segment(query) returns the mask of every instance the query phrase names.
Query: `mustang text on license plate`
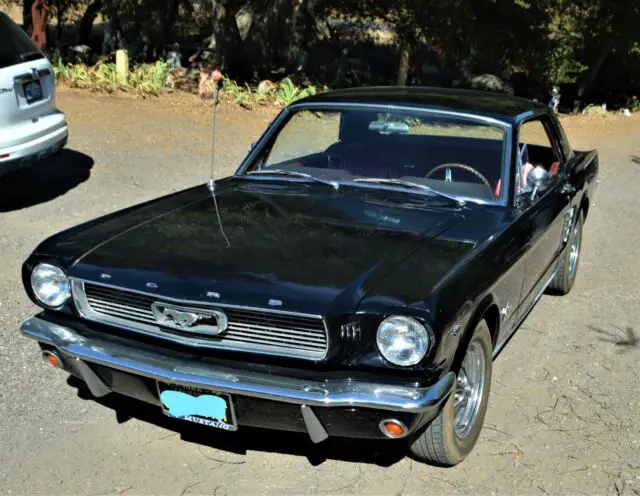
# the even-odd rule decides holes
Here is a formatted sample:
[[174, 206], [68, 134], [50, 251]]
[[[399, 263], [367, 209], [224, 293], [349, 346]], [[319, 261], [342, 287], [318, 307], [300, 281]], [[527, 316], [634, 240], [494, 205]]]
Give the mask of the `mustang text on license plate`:
[[212, 391], [178, 385], [171, 385], [158, 382], [158, 390], [164, 414], [168, 416], [229, 431], [237, 431], [232, 401], [229, 395], [217, 393]]

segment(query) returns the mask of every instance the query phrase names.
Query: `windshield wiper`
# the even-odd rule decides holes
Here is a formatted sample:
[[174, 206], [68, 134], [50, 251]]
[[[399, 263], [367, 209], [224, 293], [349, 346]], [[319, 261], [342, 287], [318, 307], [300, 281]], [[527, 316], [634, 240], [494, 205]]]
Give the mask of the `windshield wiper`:
[[[303, 178], [318, 182], [323, 184], [332, 186], [335, 190], [339, 190], [339, 183], [335, 181], [325, 180], [306, 173], [294, 171], [285, 170], [281, 169], [273, 169], [269, 170], [260, 170], [247, 172], [246, 175], [283, 175]], [[241, 175], [235, 177], [243, 177]]]
[[41, 51], [32, 51], [30, 52], [26, 52], [19, 55], [20, 60], [24, 62], [34, 60], [41, 58], [45, 57], [44, 56]]
[[437, 195], [456, 202], [459, 206], [465, 206], [465, 201], [457, 197], [443, 193], [428, 186], [418, 183], [398, 179], [386, 178], [357, 178], [350, 181], [352, 183], [363, 183], [386, 184], [398, 185], [399, 186], [421, 190], [432, 194]]

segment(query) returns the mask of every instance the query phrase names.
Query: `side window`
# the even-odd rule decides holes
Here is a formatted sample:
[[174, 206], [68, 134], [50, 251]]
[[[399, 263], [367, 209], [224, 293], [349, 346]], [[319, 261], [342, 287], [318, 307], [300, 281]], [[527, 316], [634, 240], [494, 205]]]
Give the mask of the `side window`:
[[553, 137], [551, 124], [540, 118], [536, 118], [522, 124], [519, 130], [518, 149], [519, 153], [517, 163], [516, 192], [519, 193], [529, 189], [527, 178], [530, 172], [537, 167], [543, 167], [552, 178], [559, 172], [561, 157], [560, 149]]

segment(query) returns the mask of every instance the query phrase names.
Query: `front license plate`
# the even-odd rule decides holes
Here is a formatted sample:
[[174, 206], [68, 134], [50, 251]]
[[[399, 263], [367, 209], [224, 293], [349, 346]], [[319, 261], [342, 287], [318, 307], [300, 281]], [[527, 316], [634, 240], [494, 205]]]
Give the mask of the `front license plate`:
[[42, 86], [40, 80], [34, 80], [24, 84], [23, 88], [27, 104], [31, 104], [37, 101], [42, 100], [43, 96]]
[[237, 431], [237, 426], [232, 401], [229, 395], [202, 389], [158, 382], [158, 390], [163, 412], [167, 416], [229, 431]]

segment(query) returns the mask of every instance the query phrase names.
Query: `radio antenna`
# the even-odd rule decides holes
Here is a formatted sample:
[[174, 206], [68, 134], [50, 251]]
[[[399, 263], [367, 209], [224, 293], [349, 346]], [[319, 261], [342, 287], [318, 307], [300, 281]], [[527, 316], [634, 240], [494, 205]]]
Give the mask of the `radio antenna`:
[[218, 84], [222, 79], [222, 74], [217, 68], [212, 72], [211, 77], [213, 84], [213, 112], [212, 135], [211, 165], [210, 178], [208, 182], [208, 188], [212, 195], [218, 223], [221, 233], [225, 240], [229, 249], [231, 246], [229, 239], [226, 234], [222, 225], [222, 221], [215, 192], [215, 149], [216, 127], [216, 109], [218, 102], [218, 97], [219, 93], [218, 88]]
[[222, 79], [222, 74], [217, 68], [212, 72], [211, 76], [213, 83], [213, 118], [212, 139], [211, 162], [210, 178], [208, 183], [208, 187], [212, 193], [215, 191], [215, 180], [214, 176], [215, 156], [216, 121], [216, 109], [218, 102], [218, 84]]

